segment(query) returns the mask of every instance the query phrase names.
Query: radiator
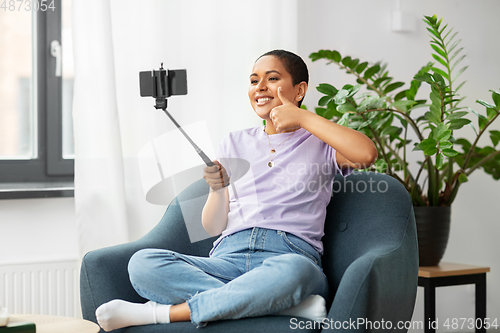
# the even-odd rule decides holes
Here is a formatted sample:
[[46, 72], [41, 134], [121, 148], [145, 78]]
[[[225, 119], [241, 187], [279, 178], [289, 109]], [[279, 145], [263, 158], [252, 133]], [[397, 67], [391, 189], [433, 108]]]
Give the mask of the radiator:
[[7, 307], [10, 314], [36, 314], [53, 315], [75, 317], [81, 317], [81, 310], [79, 302], [79, 260], [67, 260], [63, 261], [44, 262], [0, 265], [0, 306]]

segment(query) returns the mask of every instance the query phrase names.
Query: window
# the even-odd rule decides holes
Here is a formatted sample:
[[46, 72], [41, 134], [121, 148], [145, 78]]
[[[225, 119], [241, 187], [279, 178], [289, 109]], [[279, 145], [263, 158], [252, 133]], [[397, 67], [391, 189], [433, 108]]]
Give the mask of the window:
[[70, 12], [71, 0], [0, 0], [0, 181], [2, 188], [25, 187], [29, 184], [54, 183], [69, 183], [73, 182], [74, 166], [73, 140], [71, 112], [73, 88], [73, 75]]

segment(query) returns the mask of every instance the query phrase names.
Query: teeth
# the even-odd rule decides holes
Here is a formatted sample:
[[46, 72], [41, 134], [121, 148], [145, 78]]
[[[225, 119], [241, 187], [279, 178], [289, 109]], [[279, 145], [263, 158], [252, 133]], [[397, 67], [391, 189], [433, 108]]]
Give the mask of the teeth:
[[262, 103], [272, 100], [272, 98], [260, 98], [256, 101], [259, 103]]

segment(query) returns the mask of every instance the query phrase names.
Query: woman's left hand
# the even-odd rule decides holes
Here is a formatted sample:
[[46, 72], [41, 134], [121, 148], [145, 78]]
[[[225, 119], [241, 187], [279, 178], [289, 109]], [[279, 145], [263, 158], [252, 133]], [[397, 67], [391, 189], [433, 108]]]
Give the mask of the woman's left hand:
[[278, 90], [278, 97], [281, 101], [282, 105], [276, 107], [271, 110], [270, 114], [270, 118], [277, 132], [280, 133], [286, 131], [293, 130], [297, 129], [301, 127], [300, 123], [302, 118], [307, 111], [302, 109], [298, 107], [289, 100], [284, 96], [280, 87]]

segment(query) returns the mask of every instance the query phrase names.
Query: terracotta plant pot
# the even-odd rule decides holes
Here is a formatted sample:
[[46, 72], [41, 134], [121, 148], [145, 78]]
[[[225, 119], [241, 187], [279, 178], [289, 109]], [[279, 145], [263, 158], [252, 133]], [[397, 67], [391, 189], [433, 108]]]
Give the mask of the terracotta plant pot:
[[414, 209], [417, 227], [417, 231], [419, 251], [419, 266], [434, 266], [438, 264], [444, 255], [448, 241], [450, 228], [451, 206], [415, 206]]

